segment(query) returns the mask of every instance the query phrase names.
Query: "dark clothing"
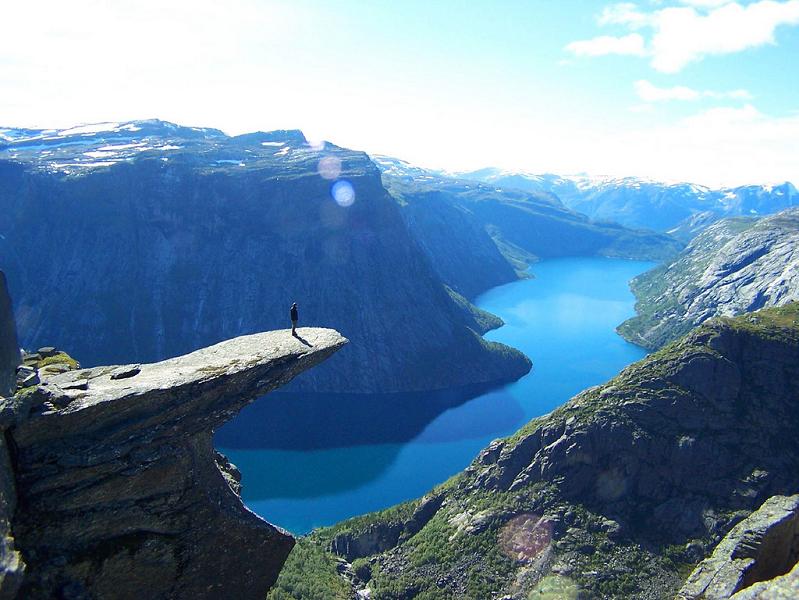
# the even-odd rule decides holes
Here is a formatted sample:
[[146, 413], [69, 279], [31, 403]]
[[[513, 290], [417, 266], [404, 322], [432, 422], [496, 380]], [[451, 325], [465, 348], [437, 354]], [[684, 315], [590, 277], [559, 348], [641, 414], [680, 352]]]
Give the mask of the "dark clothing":
[[293, 306], [292, 306], [290, 310], [290, 317], [293, 322], [294, 322], [298, 321], [298, 312], [297, 307]]

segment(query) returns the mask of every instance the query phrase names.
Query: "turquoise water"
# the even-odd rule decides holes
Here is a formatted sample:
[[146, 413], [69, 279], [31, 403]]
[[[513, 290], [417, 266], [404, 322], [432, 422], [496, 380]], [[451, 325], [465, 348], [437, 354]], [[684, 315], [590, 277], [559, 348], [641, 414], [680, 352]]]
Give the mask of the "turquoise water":
[[552, 410], [583, 389], [609, 379], [623, 367], [643, 357], [646, 352], [617, 336], [615, 327], [634, 313], [628, 280], [651, 267], [652, 263], [596, 258], [573, 258], [546, 261], [530, 267], [535, 278], [496, 287], [475, 300], [478, 306], [502, 317], [506, 325], [485, 337], [519, 348], [533, 360], [533, 371], [515, 383], [476, 395], [463, 403], [462, 393], [408, 395], [295, 397], [289, 394], [273, 394], [249, 407], [217, 433], [216, 444], [243, 473], [243, 500], [253, 511], [296, 534], [418, 497], [467, 466], [481, 449], [495, 438], [510, 435], [529, 420]]

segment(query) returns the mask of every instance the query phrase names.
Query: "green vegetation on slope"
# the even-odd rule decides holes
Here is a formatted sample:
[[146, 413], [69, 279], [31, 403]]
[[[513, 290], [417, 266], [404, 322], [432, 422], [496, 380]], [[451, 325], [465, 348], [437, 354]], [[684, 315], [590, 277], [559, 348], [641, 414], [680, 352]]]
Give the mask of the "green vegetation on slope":
[[351, 600], [351, 586], [338, 574], [337, 567], [339, 563], [335, 556], [325, 551], [322, 547], [301, 537], [297, 542], [282, 569], [278, 580], [267, 596], [267, 600]]
[[761, 503], [761, 496], [799, 487], [799, 441], [791, 434], [799, 423], [799, 409], [794, 401], [799, 391], [799, 303], [732, 318], [716, 319], [625, 370], [606, 384], [587, 390], [550, 414], [535, 419], [510, 438], [491, 443], [466, 470], [418, 501], [350, 520], [313, 533], [304, 543], [316, 545], [319, 551], [349, 552], [351, 574], [336, 581], [358, 589], [368, 588], [373, 599], [480, 599], [505, 596], [518, 600], [555, 593], [564, 598], [670, 598], [693, 567], [734, 524]]
[[633, 279], [631, 288], [636, 297], [636, 316], [622, 323], [616, 330], [626, 339], [649, 349], [655, 349], [683, 335], [712, 316], [738, 314], [799, 299], [796, 290], [799, 280], [793, 266], [799, 254], [799, 210], [791, 209], [764, 218], [738, 217], [724, 219], [714, 224], [697, 236], [682, 253], [673, 260]]

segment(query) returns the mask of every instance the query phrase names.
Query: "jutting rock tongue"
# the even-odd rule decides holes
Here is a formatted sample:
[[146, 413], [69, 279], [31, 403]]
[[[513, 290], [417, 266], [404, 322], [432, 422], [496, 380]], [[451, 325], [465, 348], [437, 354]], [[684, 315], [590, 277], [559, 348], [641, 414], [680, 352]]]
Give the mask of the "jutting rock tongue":
[[13, 312], [4, 273], [0, 270], [0, 396], [8, 396], [14, 393], [16, 385], [16, 368], [20, 363], [20, 355]]
[[294, 544], [293, 537], [255, 516], [241, 502], [238, 470], [213, 448], [212, 432], [247, 404], [329, 357], [348, 341], [331, 329], [301, 328], [295, 338], [286, 330], [242, 336], [160, 363], [79, 369], [55, 375], [43, 374], [41, 385], [16, 396], [16, 420], [7, 433], [13, 439], [18, 502], [12, 525], [16, 547], [21, 551], [27, 567], [19, 598], [212, 598], [263, 599]]

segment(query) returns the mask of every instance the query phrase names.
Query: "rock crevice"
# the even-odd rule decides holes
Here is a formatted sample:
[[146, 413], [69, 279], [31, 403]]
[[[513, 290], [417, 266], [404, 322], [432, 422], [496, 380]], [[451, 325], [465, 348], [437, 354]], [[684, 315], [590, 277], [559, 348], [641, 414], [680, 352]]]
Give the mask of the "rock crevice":
[[700, 563], [690, 576], [678, 594], [678, 600], [722, 600], [759, 582], [769, 580], [787, 573], [799, 561], [799, 495], [789, 496], [775, 496], [766, 501], [760, 508], [732, 529], [719, 544], [711, 555]]

